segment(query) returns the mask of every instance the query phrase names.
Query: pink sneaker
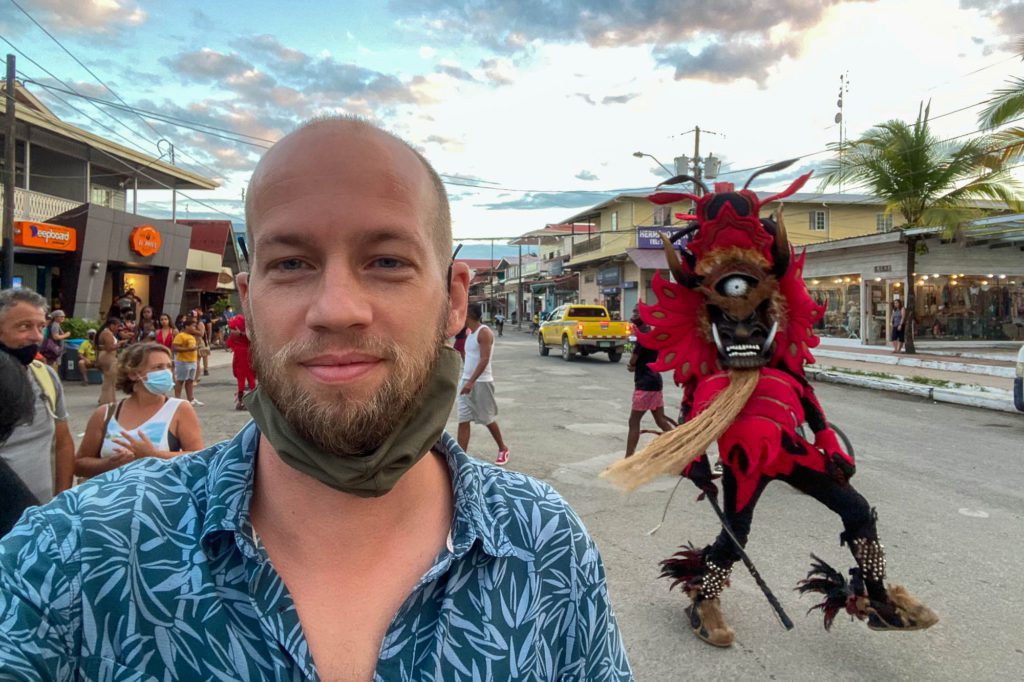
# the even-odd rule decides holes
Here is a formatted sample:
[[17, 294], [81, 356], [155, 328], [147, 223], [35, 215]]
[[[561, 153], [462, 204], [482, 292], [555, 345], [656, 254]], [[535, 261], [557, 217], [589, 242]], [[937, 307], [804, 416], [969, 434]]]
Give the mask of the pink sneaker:
[[495, 464], [501, 466], [507, 464], [509, 457], [509, 449], [506, 448], [499, 451]]

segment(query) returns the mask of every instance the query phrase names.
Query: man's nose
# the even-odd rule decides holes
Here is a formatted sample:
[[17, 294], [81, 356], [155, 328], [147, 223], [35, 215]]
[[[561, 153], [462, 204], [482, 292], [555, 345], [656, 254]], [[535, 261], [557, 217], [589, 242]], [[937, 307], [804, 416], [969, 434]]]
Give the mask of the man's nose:
[[37, 327], [33, 327], [30, 332], [30, 338], [31, 342], [36, 343], [41, 343], [44, 338], [43, 330]]
[[367, 326], [373, 321], [373, 310], [370, 298], [373, 292], [368, 289], [359, 274], [346, 265], [327, 266], [323, 271], [318, 289], [307, 311], [306, 322], [308, 327], [329, 330], [347, 329], [353, 327]]

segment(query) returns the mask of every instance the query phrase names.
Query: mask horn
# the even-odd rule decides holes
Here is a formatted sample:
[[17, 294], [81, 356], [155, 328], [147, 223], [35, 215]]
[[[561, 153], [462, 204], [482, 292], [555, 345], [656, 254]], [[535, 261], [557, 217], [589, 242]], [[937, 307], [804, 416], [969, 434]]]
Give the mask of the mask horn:
[[790, 245], [784, 224], [783, 213], [783, 208], [780, 204], [775, 216], [777, 225], [777, 229], [772, 248], [772, 252], [774, 264], [772, 269], [777, 278], [780, 279], [784, 276], [790, 264]]
[[743, 188], [744, 190], [748, 189], [753, 180], [762, 174], [778, 172], [787, 168], [798, 160], [798, 158], [793, 158], [776, 163], [758, 170], [748, 178]]
[[663, 243], [666, 259], [670, 270], [675, 280], [680, 284], [690, 289], [694, 288], [700, 283], [694, 275], [686, 273], [683, 269], [678, 253], [675, 249], [671, 240], [667, 235], [661, 233], [660, 237]]
[[673, 185], [683, 183], [695, 183], [700, 186], [705, 194], [710, 194], [712, 193], [708, 188], [704, 182], [697, 178], [684, 174], [677, 175], [659, 184], [658, 187], [665, 185]]

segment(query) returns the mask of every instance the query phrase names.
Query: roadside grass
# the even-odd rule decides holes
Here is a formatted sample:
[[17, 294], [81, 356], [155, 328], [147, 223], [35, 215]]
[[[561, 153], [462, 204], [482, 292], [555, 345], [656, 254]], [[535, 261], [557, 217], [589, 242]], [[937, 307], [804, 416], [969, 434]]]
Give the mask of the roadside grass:
[[921, 376], [902, 376], [884, 372], [877, 372], [835, 367], [828, 367], [829, 371], [839, 372], [844, 374], [862, 376], [876, 379], [906, 382], [940, 388], [955, 389], [968, 389], [977, 392], [989, 392], [987, 388], [982, 386], [961, 383]]

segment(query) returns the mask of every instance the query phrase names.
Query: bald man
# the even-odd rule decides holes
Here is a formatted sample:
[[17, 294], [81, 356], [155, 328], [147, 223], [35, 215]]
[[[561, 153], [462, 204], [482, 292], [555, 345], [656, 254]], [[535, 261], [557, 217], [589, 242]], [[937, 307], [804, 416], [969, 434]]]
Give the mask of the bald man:
[[176, 460], [144, 461], [92, 480], [24, 518], [0, 546], [0, 668], [57, 680], [118, 674], [193, 679], [423, 680], [461, 677], [624, 680], [632, 678], [609, 601], [601, 557], [577, 516], [548, 485], [469, 458], [443, 429], [456, 397], [462, 361], [444, 342], [464, 326], [470, 273], [464, 264], [452, 263], [448, 200], [436, 171], [407, 143], [358, 119], [328, 119], [305, 125], [270, 148], [252, 176], [246, 206], [251, 272], [237, 278], [259, 385], [245, 400], [253, 419], [232, 441]]

